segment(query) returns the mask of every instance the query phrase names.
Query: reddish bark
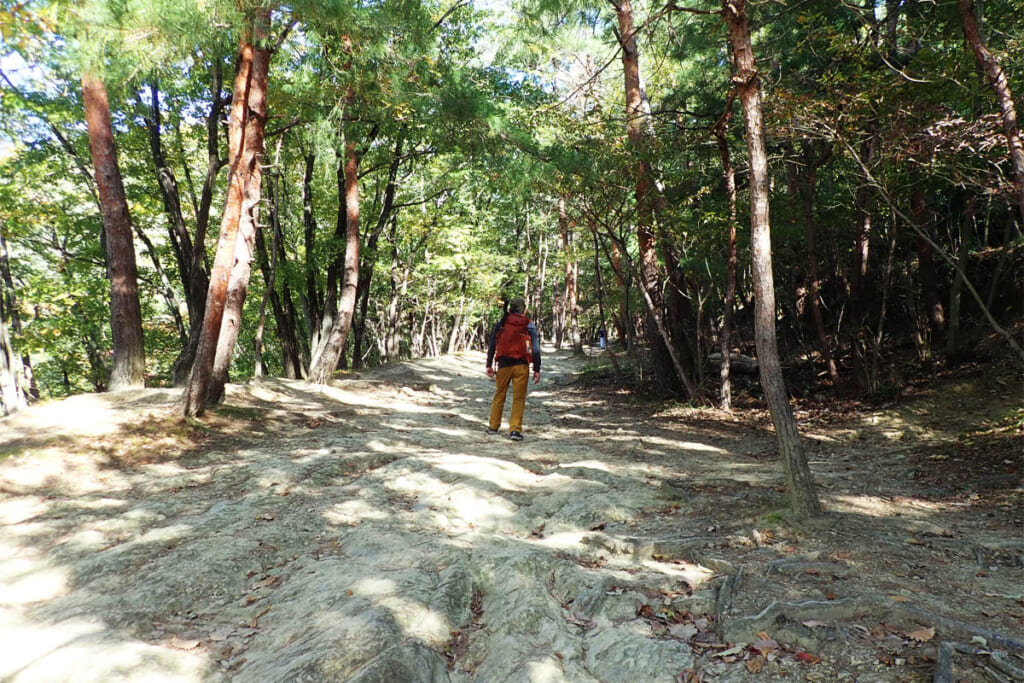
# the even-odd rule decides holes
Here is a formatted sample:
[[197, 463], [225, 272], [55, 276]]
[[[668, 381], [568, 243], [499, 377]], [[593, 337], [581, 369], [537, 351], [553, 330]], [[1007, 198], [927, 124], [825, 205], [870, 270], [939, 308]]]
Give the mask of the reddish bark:
[[242, 155], [249, 111], [249, 99], [256, 48], [251, 34], [246, 34], [241, 40], [229, 119], [228, 139], [229, 143], [229, 178], [217, 247], [208, 287], [203, 324], [190, 378], [183, 395], [183, 413], [189, 417], [201, 415], [204, 411], [226, 304], [230, 276], [235, 259], [235, 249], [243, 207], [244, 192], [253, 159], [246, 161]]
[[235, 255], [229, 278], [227, 296], [206, 400], [208, 404], [214, 404], [222, 399], [234, 348], [239, 336], [243, 309], [251, 274], [255, 237], [262, 194], [262, 167], [267, 109], [267, 94], [270, 53], [265, 47], [266, 37], [265, 23], [270, 20], [265, 17], [263, 22], [257, 20], [254, 35], [254, 47], [248, 96], [248, 115], [246, 119], [242, 155], [242, 162], [245, 175], [241, 211], [235, 245]]
[[[661, 272], [657, 252], [658, 241], [654, 226], [654, 204], [656, 188], [651, 167], [647, 159], [642, 158], [637, 162], [635, 195], [637, 210], [637, 232], [640, 284], [648, 310], [645, 335], [654, 350], [657, 365], [671, 366], [690, 399], [697, 397], [696, 387], [690, 375], [681, 364], [663, 320], [664, 301], [661, 291]], [[630, 0], [613, 2], [617, 15], [623, 67], [626, 107], [626, 130], [628, 139], [636, 152], [640, 155], [647, 135], [645, 128], [650, 121], [642, 85], [636, 29]]]
[[145, 386], [145, 360], [141, 312], [138, 295], [137, 272], [132, 230], [127, 202], [117, 160], [107, 94], [104, 82], [87, 74], [82, 79], [83, 98], [90, 146], [101, 209], [111, 287], [111, 322], [113, 345], [113, 363], [109, 386], [111, 390]]

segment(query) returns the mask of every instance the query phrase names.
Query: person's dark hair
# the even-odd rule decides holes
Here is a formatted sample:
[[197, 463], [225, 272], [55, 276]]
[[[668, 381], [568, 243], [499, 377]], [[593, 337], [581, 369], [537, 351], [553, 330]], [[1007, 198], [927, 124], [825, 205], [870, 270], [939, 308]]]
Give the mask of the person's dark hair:
[[507, 302], [507, 312], [514, 313], [523, 314], [525, 311], [525, 300], [521, 298], [514, 298]]

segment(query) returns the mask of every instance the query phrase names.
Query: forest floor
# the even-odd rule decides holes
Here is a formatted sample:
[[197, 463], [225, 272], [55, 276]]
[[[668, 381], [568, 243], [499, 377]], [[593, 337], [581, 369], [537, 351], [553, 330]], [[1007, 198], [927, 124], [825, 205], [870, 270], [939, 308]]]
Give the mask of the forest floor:
[[541, 385], [530, 385], [523, 443], [484, 431], [492, 390], [478, 353], [401, 363], [341, 377], [327, 389], [273, 378], [228, 387], [227, 402], [197, 422], [183, 422], [175, 413], [176, 389], [76, 396], [31, 408], [0, 423], [0, 681], [739, 681], [776, 679], [823, 681], [1022, 680], [1024, 665], [1024, 410], [1019, 376], [1006, 366], [969, 365], [911, 384], [892, 404], [876, 407], [854, 402], [797, 402], [797, 416], [826, 514], [806, 523], [789, 519], [769, 416], [753, 402], [731, 413], [648, 401], [611, 387], [603, 359], [547, 350]]

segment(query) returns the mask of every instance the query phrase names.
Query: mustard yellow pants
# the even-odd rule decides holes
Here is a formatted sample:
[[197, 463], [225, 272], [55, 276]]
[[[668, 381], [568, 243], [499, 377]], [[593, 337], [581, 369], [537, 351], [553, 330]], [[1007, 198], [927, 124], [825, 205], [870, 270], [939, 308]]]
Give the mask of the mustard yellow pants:
[[521, 432], [529, 377], [529, 364], [519, 364], [498, 369], [495, 376], [496, 384], [496, 389], [493, 399], [489, 422], [489, 427], [493, 430], [498, 430], [501, 424], [503, 412], [509, 386], [512, 386], [513, 399], [509, 423], [510, 431]]

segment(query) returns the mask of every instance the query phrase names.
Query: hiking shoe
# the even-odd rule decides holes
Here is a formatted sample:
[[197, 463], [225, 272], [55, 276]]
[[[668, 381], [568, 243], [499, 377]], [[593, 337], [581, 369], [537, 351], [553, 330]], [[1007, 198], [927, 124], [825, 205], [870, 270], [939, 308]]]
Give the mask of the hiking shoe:
[[523, 441], [523, 436], [520, 432], [516, 431], [511, 431], [509, 438], [513, 441]]
[[498, 431], [497, 429], [493, 429], [489, 427], [487, 429], [487, 433], [492, 435], [498, 433]]

